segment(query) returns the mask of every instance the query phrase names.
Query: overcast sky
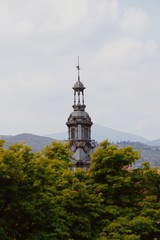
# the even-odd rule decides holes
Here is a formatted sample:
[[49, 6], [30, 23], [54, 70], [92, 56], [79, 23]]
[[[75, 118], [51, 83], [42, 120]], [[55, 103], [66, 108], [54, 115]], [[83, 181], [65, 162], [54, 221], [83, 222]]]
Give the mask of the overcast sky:
[[72, 109], [73, 101], [73, 92], [72, 88], [77, 79], [77, 56], [80, 56], [81, 80], [86, 87], [85, 94], [86, 111], [90, 114], [93, 122], [113, 129], [136, 134], [149, 139], [155, 139], [160, 138], [160, 21], [160, 0], [154, 0], [48, 0], [0, 0], [0, 135], [7, 134], [31, 133], [41, 135], [68, 130], [65, 124]]

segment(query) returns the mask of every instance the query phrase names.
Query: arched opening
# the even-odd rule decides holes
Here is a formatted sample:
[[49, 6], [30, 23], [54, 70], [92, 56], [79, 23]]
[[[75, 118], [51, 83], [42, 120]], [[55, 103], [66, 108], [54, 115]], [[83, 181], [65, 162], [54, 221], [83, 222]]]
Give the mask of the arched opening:
[[84, 139], [88, 139], [89, 134], [88, 131], [88, 127], [85, 127], [84, 130]]
[[75, 139], [75, 128], [71, 128], [71, 139]]

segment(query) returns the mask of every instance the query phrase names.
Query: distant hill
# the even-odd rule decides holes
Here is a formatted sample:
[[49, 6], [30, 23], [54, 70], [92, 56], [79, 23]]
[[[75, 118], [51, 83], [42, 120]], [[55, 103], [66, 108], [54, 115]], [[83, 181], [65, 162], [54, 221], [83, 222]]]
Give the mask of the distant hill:
[[30, 146], [34, 152], [36, 152], [42, 150], [46, 145], [50, 144], [53, 140], [53, 139], [48, 137], [35, 135], [26, 133], [22, 133], [24, 134], [14, 135], [16, 136], [5, 135], [1, 135], [0, 138], [6, 141], [5, 145], [3, 146], [7, 148], [9, 146], [15, 143], [19, 143], [24, 142], [25, 144]]
[[[160, 140], [150, 141], [142, 137], [132, 134], [115, 130], [108, 128], [95, 124], [92, 127], [92, 139], [94, 139], [98, 142], [100, 142], [104, 140], [104, 139], [108, 139], [110, 143], [117, 143], [119, 147], [130, 146], [132, 146], [135, 150], [139, 151], [141, 155], [141, 159], [137, 161], [135, 167], [140, 167], [142, 163], [147, 161], [150, 162], [151, 167], [152, 167], [156, 166], [160, 168]], [[56, 133], [48, 135], [49, 137], [61, 140], [67, 139], [68, 137], [68, 133], [67, 131], [65, 132]], [[158, 147], [153, 147], [156, 145]]]
[[148, 145], [153, 146], [159, 146], [160, 148], [160, 139], [156, 139], [158, 140], [148, 141], [147, 143]]
[[160, 147], [153, 146], [149, 146], [148, 143], [146, 144], [141, 143], [137, 142], [132, 142], [126, 141], [128, 142], [119, 142], [118, 145], [121, 149], [121, 147], [132, 146], [135, 150], [140, 152], [141, 158], [137, 161], [136, 162], [136, 167], [140, 167], [144, 162], [149, 162], [151, 167], [155, 167], [155, 166], [159, 168], [160, 170]]
[[[136, 142], [140, 142], [144, 143], [148, 142], [148, 140], [144, 138], [137, 135], [132, 134], [115, 130], [101, 126], [101, 125], [94, 124], [92, 127], [92, 139], [94, 139], [98, 142], [100, 142], [104, 140], [104, 139], [108, 139], [111, 142], [115, 142], [125, 141]], [[68, 135], [67, 131], [65, 132], [55, 133], [47, 135], [47, 137], [49, 137], [60, 140], [68, 139]]]
[[[135, 150], [140, 151], [141, 155], [141, 159], [136, 162], [136, 167], [141, 166], [142, 162], [149, 161], [152, 167], [157, 165], [160, 169], [160, 147], [153, 146], [149, 146], [147, 142], [147, 144], [143, 143], [147, 141], [147, 140], [138, 136], [124, 133], [109, 129], [96, 125], [96, 126], [93, 131], [93, 135], [97, 132], [98, 137], [97, 138], [93, 136], [93, 138], [99, 141], [99, 142], [107, 138], [108, 138], [110, 142], [117, 142], [117, 143], [119, 147], [132, 146]], [[27, 145], [28, 145], [32, 148], [33, 152], [36, 152], [42, 150], [45, 146], [49, 144], [53, 141], [57, 141], [56, 138], [60, 137], [59, 141], [60, 140], [68, 139], [67, 138], [67, 132], [65, 133], [55, 134], [51, 135], [55, 138], [41, 136], [30, 134], [25, 133], [14, 136], [8, 135], [1, 135], [0, 138], [5, 140], [6, 142], [4, 146], [6, 148], [11, 145], [15, 143], [19, 143], [23, 142]], [[126, 139], [127, 137], [127, 142], [126, 140], [122, 141], [122, 140], [118, 141], [118, 139]], [[110, 136], [111, 133], [114, 133], [114, 136]], [[129, 141], [128, 138], [133, 139], [132, 141]], [[119, 138], [116, 134], [120, 134]], [[104, 130], [103, 132], [101, 131]], [[140, 141], [142, 142], [137, 142]]]

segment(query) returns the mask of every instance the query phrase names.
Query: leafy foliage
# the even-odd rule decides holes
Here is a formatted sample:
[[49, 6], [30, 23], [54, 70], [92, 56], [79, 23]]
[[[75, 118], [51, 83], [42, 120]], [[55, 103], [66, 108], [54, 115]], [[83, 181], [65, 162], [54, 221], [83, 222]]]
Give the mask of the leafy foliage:
[[136, 169], [132, 169], [132, 165], [139, 156], [131, 147], [127, 147], [119, 149], [116, 145], [112, 146], [106, 141], [102, 142], [99, 148], [95, 150], [92, 156], [90, 168], [86, 171], [79, 169], [75, 171], [70, 170], [70, 163], [68, 145], [62, 144], [58, 142], [53, 142], [42, 151], [34, 154], [29, 147], [22, 144], [15, 144], [9, 147], [7, 150], [3, 148], [4, 141], [0, 141], [0, 238], [6, 240], [14, 239], [15, 240], [49, 240], [54, 239], [77, 240], [108, 240], [112, 239], [116, 240], [156, 240], [160, 239], [160, 174], [157, 168], [152, 168], [146, 163], [142, 168]]

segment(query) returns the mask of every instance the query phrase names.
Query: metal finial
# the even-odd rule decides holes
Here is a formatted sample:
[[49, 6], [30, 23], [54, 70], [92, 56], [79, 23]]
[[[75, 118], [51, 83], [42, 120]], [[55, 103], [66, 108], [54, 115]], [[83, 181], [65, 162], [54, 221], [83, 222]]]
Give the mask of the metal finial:
[[78, 81], [80, 81], [80, 70], [79, 59], [79, 55], [78, 58], [78, 65], [76, 66], [78, 71]]

